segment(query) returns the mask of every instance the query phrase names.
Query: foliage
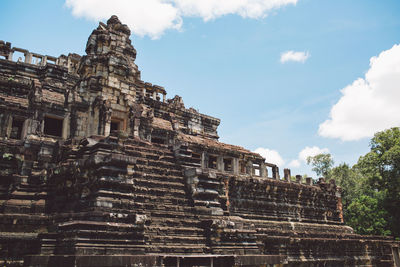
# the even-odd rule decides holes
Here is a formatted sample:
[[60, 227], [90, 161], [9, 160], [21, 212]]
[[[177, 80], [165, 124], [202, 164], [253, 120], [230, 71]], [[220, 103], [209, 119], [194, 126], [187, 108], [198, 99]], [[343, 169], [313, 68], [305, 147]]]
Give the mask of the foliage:
[[370, 151], [365, 155], [360, 157], [356, 165], [351, 167], [345, 163], [343, 163], [333, 168], [333, 161], [330, 154], [321, 154], [307, 158], [307, 163], [313, 166], [313, 170], [319, 175], [323, 175], [328, 179], [335, 179], [337, 184], [342, 188], [342, 200], [344, 212], [344, 218], [346, 223], [354, 228], [357, 233], [362, 234], [373, 234], [386, 235], [390, 234], [400, 238], [400, 128], [392, 128], [375, 134], [370, 143]]
[[357, 234], [377, 235], [390, 235], [391, 231], [386, 229], [388, 228], [387, 222], [385, 219], [387, 216], [387, 212], [381, 205], [382, 200], [384, 197], [384, 192], [375, 192], [371, 195], [361, 195], [353, 199], [348, 207], [346, 211], [347, 215], [347, 224], [353, 228]]
[[4, 153], [2, 157], [4, 158], [2, 159], [11, 160], [13, 159], [13, 154], [8, 153]]
[[347, 163], [343, 163], [333, 168], [328, 172], [327, 179], [334, 179], [338, 185], [342, 188], [342, 201], [344, 209], [346, 209], [353, 199], [363, 194], [363, 190], [365, 182], [365, 179], [356, 168], [351, 168]]
[[400, 128], [393, 128], [375, 134], [370, 143], [370, 151], [365, 155], [360, 157], [356, 165], [351, 167], [345, 162], [333, 168], [333, 161], [330, 154], [321, 154], [308, 158], [307, 162], [313, 166], [313, 170], [319, 175], [323, 175], [328, 179], [335, 179], [337, 184], [342, 188], [342, 199], [345, 222], [360, 234], [394, 235], [396, 237], [400, 237]]
[[326, 177], [334, 163], [333, 158], [332, 160], [331, 154], [327, 153], [326, 154], [322, 153], [312, 157], [311, 156], [307, 158], [307, 164], [308, 164], [313, 166], [312, 170], [319, 176], [323, 176]]
[[388, 222], [388, 227], [394, 236], [399, 237], [400, 235], [400, 128], [393, 128], [375, 134], [370, 143], [371, 151], [364, 156], [360, 158], [356, 166], [367, 179], [369, 187], [375, 191], [383, 194], [383, 198], [379, 199], [380, 203], [379, 203], [386, 212], [386, 219]]

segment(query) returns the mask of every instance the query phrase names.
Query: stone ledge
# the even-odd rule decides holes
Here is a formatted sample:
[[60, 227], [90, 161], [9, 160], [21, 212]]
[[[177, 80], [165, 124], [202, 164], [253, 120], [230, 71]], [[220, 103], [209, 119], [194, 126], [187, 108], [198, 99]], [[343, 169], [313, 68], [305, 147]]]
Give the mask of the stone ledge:
[[112, 256], [106, 255], [63, 255], [41, 256], [25, 256], [25, 267], [42, 267], [46, 266], [69, 267], [114, 267], [137, 266], [187, 266], [198, 265], [199, 264], [211, 266], [235, 266], [250, 266], [272, 264], [287, 264], [286, 256], [272, 255], [168, 255], [157, 254], [153, 255], [116, 255]]

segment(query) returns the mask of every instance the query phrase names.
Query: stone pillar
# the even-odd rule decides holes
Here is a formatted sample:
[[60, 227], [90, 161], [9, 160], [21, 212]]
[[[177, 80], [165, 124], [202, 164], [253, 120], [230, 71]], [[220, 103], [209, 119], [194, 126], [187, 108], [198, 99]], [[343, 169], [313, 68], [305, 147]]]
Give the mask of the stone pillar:
[[223, 157], [221, 156], [217, 156], [217, 170], [222, 171], [224, 171], [224, 166]]
[[290, 182], [291, 176], [291, 170], [287, 168], [285, 168], [284, 171], [284, 180], [288, 182]]
[[157, 92], [155, 91], [153, 91], [153, 99], [156, 100], [157, 98]]
[[[88, 124], [86, 128], [86, 136], [97, 135], [100, 133], [98, 132], [99, 126], [99, 108], [94, 106], [93, 111], [88, 114]], [[77, 128], [79, 128], [79, 122], [78, 122], [80, 118], [75, 114], [76, 118], [74, 118], [78, 121], [76, 122]], [[75, 134], [78, 135], [79, 135], [79, 129], [76, 129], [77, 130]]]
[[296, 175], [296, 181], [297, 183], [301, 183], [302, 176], [300, 175]]
[[208, 164], [207, 164], [208, 162], [208, 158], [206, 152], [202, 152], [201, 157], [201, 168], [208, 168]]
[[10, 136], [12, 125], [12, 121], [13, 119], [11, 114], [7, 114], [6, 121], [6, 130], [5, 134], [7, 137], [8, 139]]
[[41, 63], [43, 63], [40, 65], [44, 66], [47, 65], [47, 56], [44, 56], [42, 59]]
[[163, 101], [165, 104], [166, 100], [166, 94], [163, 94], [162, 102]]
[[28, 52], [26, 53], [25, 54], [25, 63], [32, 64], [32, 54]]
[[265, 178], [267, 177], [267, 173], [266, 166], [264, 162], [261, 162], [260, 165], [260, 177], [264, 177]]
[[28, 128], [30, 123], [30, 119], [25, 119], [25, 120], [22, 127], [21, 135], [21, 139], [25, 139], [28, 133]]
[[133, 133], [134, 137], [139, 137], [139, 130], [140, 122], [140, 118], [135, 118], [134, 121], [134, 128]]
[[239, 174], [239, 160], [238, 158], [234, 158], [232, 159], [232, 163], [233, 173], [235, 174]]
[[106, 122], [104, 128], [104, 136], [108, 136], [110, 135], [111, 123], [112, 122]]
[[14, 51], [10, 51], [8, 55], [8, 60], [11, 61], [13, 60], [13, 55]]
[[67, 139], [68, 137], [70, 121], [70, 115], [68, 112], [66, 116], [63, 120], [62, 133], [62, 138]]
[[253, 165], [252, 161], [249, 160], [246, 165], [246, 173], [249, 175], [254, 175], [253, 171], [254, 173]]
[[272, 174], [273, 172], [272, 176], [274, 176], [271, 178], [276, 179], [280, 180], [279, 179], [279, 168], [277, 166], [273, 166], [275, 167], [272, 167]]

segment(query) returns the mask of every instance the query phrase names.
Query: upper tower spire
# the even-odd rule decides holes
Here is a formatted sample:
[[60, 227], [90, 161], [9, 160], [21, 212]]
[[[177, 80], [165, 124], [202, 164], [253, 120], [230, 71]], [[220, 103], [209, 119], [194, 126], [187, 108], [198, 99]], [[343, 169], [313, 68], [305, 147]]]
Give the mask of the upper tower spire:
[[[108, 72], [118, 74], [120, 79], [127, 79], [133, 81], [132, 78], [139, 78], [139, 73], [137, 65], [134, 62], [136, 58], [136, 51], [131, 43], [130, 36], [131, 32], [127, 25], [121, 23], [117, 16], [113, 15], [107, 22], [107, 24], [100, 22], [98, 28], [94, 30], [89, 37], [87, 42], [86, 49], [87, 56], [84, 58], [92, 65], [96, 65], [100, 64], [104, 67], [108, 66]], [[88, 64], [82, 64], [83, 67]]]

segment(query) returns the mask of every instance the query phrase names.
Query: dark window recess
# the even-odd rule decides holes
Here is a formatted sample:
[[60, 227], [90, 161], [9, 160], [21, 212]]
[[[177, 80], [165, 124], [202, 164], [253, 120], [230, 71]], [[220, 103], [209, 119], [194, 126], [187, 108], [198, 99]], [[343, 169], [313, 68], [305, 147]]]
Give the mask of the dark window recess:
[[239, 165], [240, 163], [240, 173], [246, 173], [246, 163], [244, 161], [240, 161]]
[[192, 158], [200, 160], [201, 159], [201, 155], [196, 153], [192, 153]]
[[216, 169], [217, 167], [217, 157], [213, 156], [209, 156], [208, 164], [208, 168], [211, 168]]
[[44, 122], [44, 134], [49, 135], [61, 137], [62, 136], [63, 120], [64, 119], [53, 118], [49, 117], [45, 117]]
[[151, 142], [153, 143], [160, 144], [164, 144], [166, 143], [165, 139], [156, 137], [151, 137]]
[[11, 130], [10, 137], [12, 139], [21, 139], [22, 131], [24, 120], [20, 119], [13, 118]]
[[233, 170], [232, 163], [232, 159], [224, 159], [224, 170], [227, 171], [231, 171]]
[[119, 122], [113, 121], [112, 120], [111, 125], [110, 131], [115, 131], [119, 130]]

